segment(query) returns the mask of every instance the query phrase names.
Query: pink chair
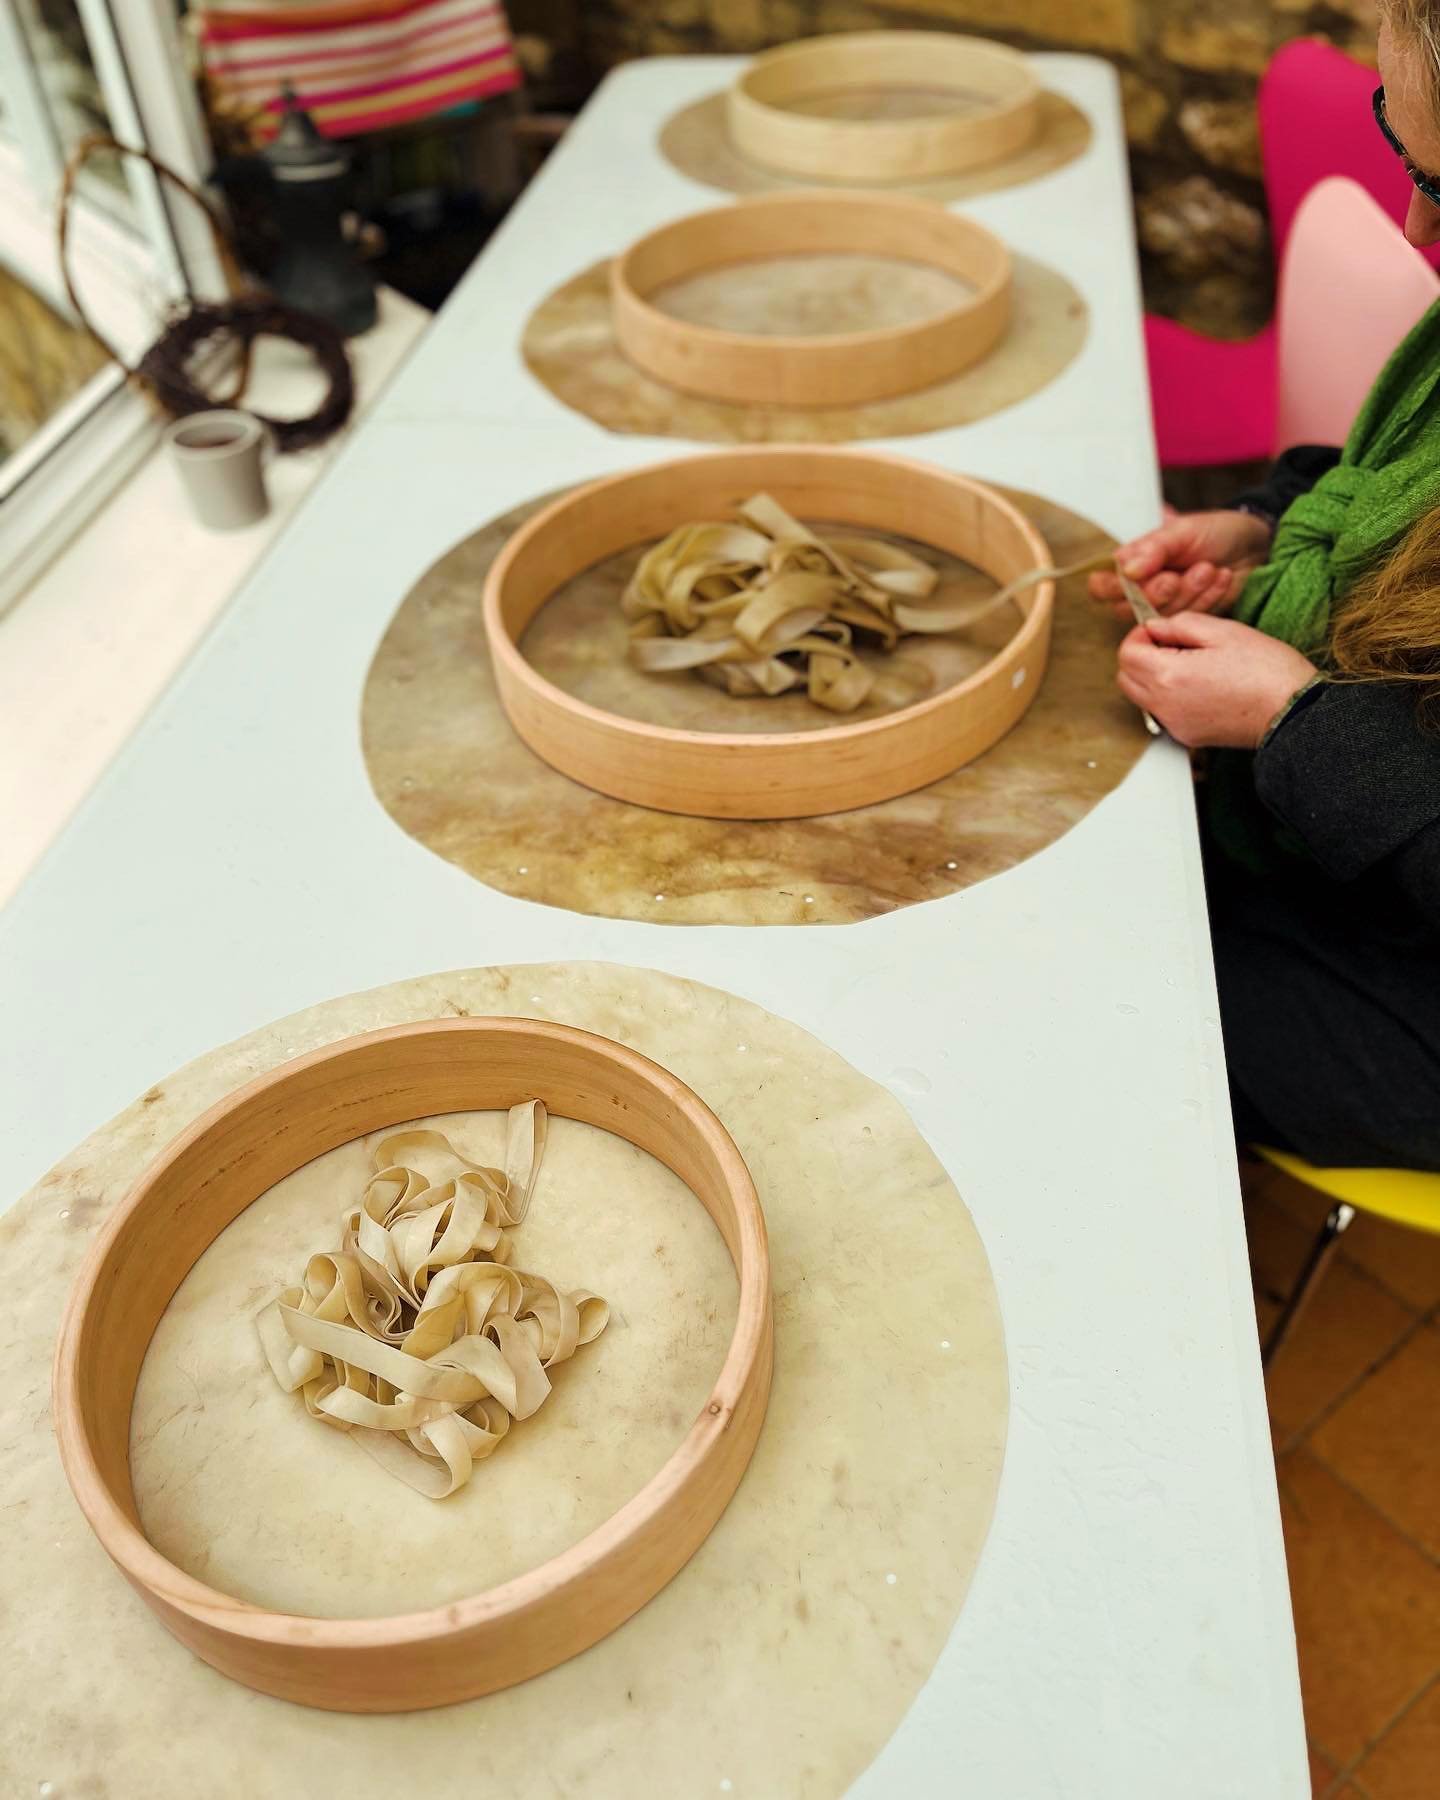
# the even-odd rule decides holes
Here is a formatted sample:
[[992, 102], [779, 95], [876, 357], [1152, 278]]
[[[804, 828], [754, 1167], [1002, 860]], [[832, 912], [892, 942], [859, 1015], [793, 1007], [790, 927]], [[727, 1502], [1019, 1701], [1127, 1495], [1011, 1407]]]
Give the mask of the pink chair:
[[[1262, 163], [1275, 258], [1280, 263], [1299, 206], [1311, 188], [1326, 176], [1343, 175], [1358, 183], [1397, 226], [1403, 226], [1413, 189], [1404, 167], [1375, 126], [1370, 98], [1380, 78], [1374, 69], [1354, 61], [1333, 45], [1317, 40], [1297, 40], [1282, 48], [1271, 61], [1259, 87], [1258, 108]], [[1422, 253], [1431, 262], [1440, 256], [1439, 246]]]
[[1346, 177], [1329, 177], [1310, 190], [1295, 212], [1282, 264], [1276, 317], [1277, 365], [1274, 446], [1277, 451], [1295, 443], [1342, 443], [1360, 406], [1391, 351], [1440, 294], [1440, 275], [1404, 238], [1399, 228], [1358, 183]]
[[[1403, 223], [1412, 189], [1404, 168], [1376, 130], [1369, 102], [1378, 76], [1326, 42], [1299, 39], [1283, 47], [1272, 60], [1261, 83], [1258, 104], [1263, 169], [1276, 259], [1280, 263], [1304, 195], [1327, 176], [1346, 175], [1359, 184], [1397, 225]], [[1256, 459], [1272, 455], [1276, 447], [1276, 328], [1273, 322], [1251, 339], [1234, 342], [1212, 339], [1167, 319], [1147, 314], [1145, 325], [1157, 449], [1163, 467], [1180, 467]]]

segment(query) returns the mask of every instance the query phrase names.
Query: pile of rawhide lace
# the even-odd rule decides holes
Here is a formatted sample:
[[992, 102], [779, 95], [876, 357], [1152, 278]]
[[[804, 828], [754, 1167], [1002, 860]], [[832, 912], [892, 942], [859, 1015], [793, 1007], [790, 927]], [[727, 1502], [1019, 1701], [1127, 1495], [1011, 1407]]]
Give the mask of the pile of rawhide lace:
[[[858, 659], [856, 636], [888, 653], [905, 633], [943, 633], [971, 623], [987, 608], [971, 599], [951, 604], [937, 602], [938, 571], [901, 548], [880, 540], [841, 533], [822, 538], [797, 521], [769, 496], [760, 493], [739, 508], [740, 523], [695, 522], [676, 529], [643, 556], [623, 596], [622, 609], [630, 624], [630, 660], [648, 674], [691, 670], [736, 696], [776, 695], [803, 686], [812, 702], [835, 713], [850, 713], [871, 697], [880, 698], [879, 677]], [[911, 693], [929, 684], [928, 672], [913, 664], [902, 673]]]
[[543, 1277], [507, 1267], [513, 1246], [505, 1231], [525, 1218], [544, 1148], [547, 1114], [538, 1100], [510, 1110], [505, 1171], [473, 1165], [435, 1130], [402, 1130], [383, 1139], [373, 1153], [373, 1170], [359, 1205], [343, 1214], [341, 1248], [309, 1258], [301, 1286], [286, 1288], [256, 1319], [274, 1377], [287, 1392], [300, 1391], [310, 1415], [351, 1434], [384, 1467], [424, 1495], [442, 1499], [468, 1482], [474, 1462], [492, 1454], [514, 1420], [532, 1416], [551, 1391], [547, 1370], [599, 1336], [610, 1317], [607, 1302], [585, 1291], [565, 1293]]

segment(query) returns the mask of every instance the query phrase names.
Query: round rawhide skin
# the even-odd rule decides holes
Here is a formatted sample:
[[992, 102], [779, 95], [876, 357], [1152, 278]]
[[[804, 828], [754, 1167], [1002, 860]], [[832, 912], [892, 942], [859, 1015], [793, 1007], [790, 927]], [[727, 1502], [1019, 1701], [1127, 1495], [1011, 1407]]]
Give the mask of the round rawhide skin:
[[[486, 524], [432, 565], [401, 602], [368, 672], [362, 704], [362, 749], [372, 787], [387, 812], [407, 834], [492, 888], [573, 911], [654, 922], [759, 925], [852, 922], [953, 893], [1022, 862], [1062, 836], [1125, 777], [1148, 742], [1139, 715], [1114, 689], [1115, 650], [1123, 628], [1087, 599], [1083, 574], [1058, 583], [1049, 663], [1040, 692], [1018, 725], [982, 757], [936, 783], [893, 801], [845, 813], [798, 820], [721, 821], [655, 812], [610, 799], [553, 771], [516, 737], [497, 698], [480, 614], [484, 576], [510, 534], [553, 496], [545, 496]], [[621, 556], [584, 573], [546, 606], [524, 636], [524, 649], [540, 672], [577, 697], [657, 723], [695, 729], [806, 730], [835, 723], [801, 695], [739, 701], [692, 677], [655, 679], [628, 666], [618, 599], [634, 559]], [[1061, 566], [1105, 548], [1112, 540], [1081, 516], [1031, 495], [1000, 488], [1034, 520]], [[932, 663], [940, 680], [963, 679], [1017, 623], [996, 619], [972, 640], [904, 642], [900, 656]], [[995, 585], [972, 571], [978, 595]]]
[[[1084, 154], [1093, 136], [1088, 118], [1076, 104], [1048, 89], [1040, 97], [1039, 129], [1029, 143], [1010, 155], [950, 176], [921, 181], [880, 183], [871, 191], [907, 193], [948, 203], [1015, 186], [1057, 170]], [[678, 111], [662, 126], [657, 142], [662, 153], [677, 171], [707, 186], [738, 194], [764, 193], [815, 184], [762, 166], [743, 157], [730, 139], [726, 117], [726, 95], [716, 93]], [[862, 96], [863, 116], [912, 117], [903, 89], [889, 106], [878, 105], [875, 94]], [[834, 117], [855, 116], [853, 106], [834, 104], [825, 109]], [[924, 111], [933, 110], [933, 96], [926, 95]]]
[[[1003, 337], [981, 359], [951, 378], [888, 399], [840, 406], [783, 406], [719, 400], [681, 392], [646, 374], [623, 354], [612, 326], [608, 263], [595, 264], [550, 293], [529, 317], [521, 342], [530, 372], [560, 401], [611, 431], [719, 443], [844, 443], [909, 436], [975, 423], [1043, 390], [1080, 354], [1088, 332], [1088, 308], [1068, 279], [1031, 257], [1014, 256], [1010, 322]], [[731, 264], [661, 291], [662, 309], [695, 323], [748, 333], [825, 337], [836, 332], [890, 328], [930, 316], [964, 297], [965, 287], [932, 268], [859, 255], [843, 257], [797, 257]]]
[[[898, 1101], [807, 1033], [751, 1002], [655, 971], [583, 962], [483, 969], [422, 977], [320, 1004], [197, 1059], [97, 1131], [0, 1220], [0, 1252], [17, 1271], [2, 1335], [7, 1377], [0, 1488], [6, 1531], [8, 1627], [0, 1641], [0, 1793], [172, 1800], [474, 1793], [614, 1800], [639, 1794], [839, 1797], [888, 1740], [929, 1675], [957, 1619], [988, 1529], [1004, 1450], [1008, 1397], [1002, 1326], [987, 1258], [962, 1198]], [[769, 1414], [748, 1474], [708, 1540], [666, 1589], [622, 1628], [581, 1656], [521, 1686], [439, 1711], [388, 1716], [333, 1715], [269, 1699], [217, 1675], [170, 1637], [104, 1557], [64, 1483], [49, 1422], [49, 1367], [64, 1298], [95, 1228], [159, 1149], [206, 1107], [250, 1078], [306, 1050], [384, 1025], [455, 1014], [536, 1016], [601, 1032], [662, 1062], [714, 1107], [749, 1163], [766, 1212], [773, 1262], [777, 1362]], [[600, 1287], [618, 1312], [608, 1332], [564, 1369], [552, 1400], [447, 1502], [415, 1495], [275, 1389], [249, 1319], [342, 1193], [320, 1190], [361, 1156], [348, 1148], [262, 1196], [197, 1265], [162, 1322], [147, 1365], [131, 1430], [139, 1510], [169, 1552], [205, 1579], [321, 1612], [372, 1613], [532, 1562], [618, 1506], [674, 1443], [725, 1342], [735, 1283], [717, 1234], [670, 1172], [603, 1134], [575, 1126], [558, 1133], [521, 1236], [557, 1272]], [[478, 1149], [493, 1121], [460, 1114], [459, 1128]]]

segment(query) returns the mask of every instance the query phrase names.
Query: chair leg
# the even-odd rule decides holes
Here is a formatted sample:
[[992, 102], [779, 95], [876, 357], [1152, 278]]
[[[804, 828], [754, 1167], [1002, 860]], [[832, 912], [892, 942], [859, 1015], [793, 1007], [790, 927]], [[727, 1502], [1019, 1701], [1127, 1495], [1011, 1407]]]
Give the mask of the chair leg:
[[1330, 1211], [1308, 1255], [1295, 1284], [1262, 1348], [1262, 1365], [1268, 1367], [1291, 1333], [1303, 1308], [1339, 1245], [1339, 1240], [1355, 1216], [1355, 1208], [1347, 1203], [1338, 1202]]

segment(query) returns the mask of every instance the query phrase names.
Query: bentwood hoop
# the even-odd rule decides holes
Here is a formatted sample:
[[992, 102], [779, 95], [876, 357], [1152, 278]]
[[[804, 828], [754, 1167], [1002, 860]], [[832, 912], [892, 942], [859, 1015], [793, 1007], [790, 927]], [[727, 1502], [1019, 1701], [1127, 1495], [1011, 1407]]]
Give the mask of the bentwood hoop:
[[[727, 123], [735, 148], [754, 163], [804, 179], [869, 184], [936, 178], [977, 167], [1017, 153], [1039, 130], [1041, 86], [1025, 57], [986, 40], [914, 30], [830, 35], [795, 43], [758, 56], [742, 73], [727, 94]], [[904, 118], [841, 118], [796, 108], [821, 96], [873, 94], [907, 88], [923, 94], [947, 90], [975, 98], [979, 105], [965, 113], [939, 107], [933, 115]]]
[[[1005, 333], [1010, 320], [1012, 271], [1009, 251], [994, 234], [930, 201], [902, 196], [804, 190], [750, 199], [676, 220], [639, 240], [611, 265], [611, 301], [617, 339], [632, 361], [650, 375], [678, 389], [725, 401], [788, 406], [855, 405], [919, 390], [950, 378], [981, 359]], [[826, 253], [863, 254], [930, 266], [957, 278], [971, 291], [939, 312], [905, 325], [822, 336], [758, 335], [703, 326], [669, 315], [655, 301], [661, 289], [686, 277], [739, 263]]]
[[[356, 1712], [409, 1711], [473, 1698], [538, 1674], [594, 1644], [655, 1596], [699, 1547], [730, 1500], [748, 1464], [765, 1415], [773, 1361], [769, 1253], [759, 1200], [741, 1155], [719, 1120], [691, 1089], [647, 1058], [604, 1038], [561, 1025], [516, 1018], [457, 1018], [392, 1027], [335, 1043], [275, 1069], [212, 1107], [167, 1149], [112, 1214], [90, 1251], [63, 1320], [54, 1374], [54, 1415], [61, 1457], [75, 1496], [106, 1552], [171, 1633], [220, 1672], [272, 1695], [313, 1706]], [[615, 1132], [667, 1164], [691, 1189], [718, 1227], [736, 1269], [739, 1291], [735, 1330], [709, 1400], [663, 1468], [603, 1525], [555, 1558], [498, 1587], [437, 1609], [382, 1618], [332, 1619], [277, 1613], [214, 1590], [170, 1563], [144, 1536], [130, 1482], [128, 1459], [131, 1408], [146, 1349], [165, 1307], [200, 1254], [250, 1203], [304, 1163], [358, 1136], [422, 1116], [459, 1110], [498, 1109], [538, 1096], [552, 1113]]]
[[1038, 693], [1049, 650], [1055, 582], [1042, 581], [1017, 598], [1021, 627], [986, 665], [966, 680], [889, 714], [799, 733], [715, 733], [660, 727], [598, 709], [542, 678], [526, 659], [521, 643], [526, 627], [552, 595], [572, 577], [619, 551], [649, 545], [685, 521], [730, 518], [744, 498], [763, 490], [802, 521], [866, 527], [918, 540], [971, 562], [1002, 583], [1053, 562], [1044, 538], [1014, 505], [980, 482], [895, 455], [824, 447], [756, 446], [681, 459], [596, 481], [559, 498], [518, 530], [489, 570], [482, 605], [498, 693], [517, 734], [553, 768], [612, 797], [664, 811], [723, 818], [805, 817], [868, 805], [924, 786], [979, 756], [1016, 723]]

